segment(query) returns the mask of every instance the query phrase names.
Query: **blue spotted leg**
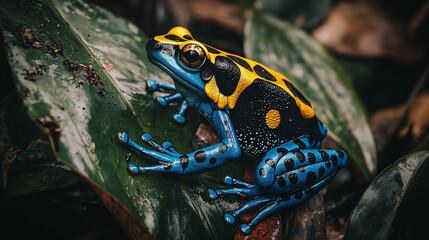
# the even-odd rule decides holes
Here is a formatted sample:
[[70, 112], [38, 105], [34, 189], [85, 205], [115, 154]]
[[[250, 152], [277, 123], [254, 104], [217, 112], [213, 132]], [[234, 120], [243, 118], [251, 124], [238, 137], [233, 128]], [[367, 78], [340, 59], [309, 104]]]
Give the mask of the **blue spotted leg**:
[[148, 172], [169, 172], [179, 174], [194, 174], [210, 170], [221, 166], [228, 162], [236, 159], [240, 157], [241, 153], [236, 135], [233, 127], [228, 115], [224, 112], [218, 110], [213, 112], [211, 120], [212, 120], [215, 127], [220, 130], [218, 132], [221, 139], [220, 143], [210, 146], [188, 154], [181, 154], [175, 151], [171, 143], [166, 142], [161, 145], [156, 143], [149, 134], [143, 134], [141, 139], [155, 150], [151, 150], [141, 146], [128, 137], [127, 133], [123, 132], [119, 132], [117, 136], [120, 142], [133, 148], [140, 152], [157, 160], [159, 164], [152, 166], [137, 166], [133, 164], [128, 164], [128, 169], [131, 173], [136, 174]]
[[208, 189], [206, 193], [207, 197], [213, 200], [221, 196], [229, 194], [241, 196], [254, 196], [256, 198], [248, 202], [235, 211], [224, 214], [225, 222], [232, 224], [236, 222], [236, 218], [246, 211], [252, 208], [264, 204], [261, 209], [249, 223], [243, 223], [240, 228], [244, 234], [249, 234], [254, 226], [271, 214], [280, 210], [300, 203], [307, 200], [319, 192], [347, 162], [347, 156], [343, 151], [333, 150], [322, 150], [314, 148], [320, 147], [320, 143], [308, 137], [303, 137], [286, 143], [269, 151], [256, 168], [255, 173], [255, 180], [256, 184], [251, 184], [240, 181], [227, 176], [224, 181], [228, 185], [237, 185], [241, 186], [228, 189], [218, 190]]
[[147, 88], [151, 91], [157, 91], [162, 89], [176, 92], [176, 93], [170, 96], [161, 97], [157, 97], [156, 99], [159, 104], [164, 107], [168, 106], [171, 102], [176, 101], [182, 101], [176, 113], [176, 114], [173, 115], [173, 119], [178, 123], [182, 124], [186, 121], [185, 116], [186, 111], [188, 108], [188, 103], [186, 102], [181, 94], [179, 94], [174, 86], [162, 83], [157, 82], [153, 80], [148, 80], [147, 83]]

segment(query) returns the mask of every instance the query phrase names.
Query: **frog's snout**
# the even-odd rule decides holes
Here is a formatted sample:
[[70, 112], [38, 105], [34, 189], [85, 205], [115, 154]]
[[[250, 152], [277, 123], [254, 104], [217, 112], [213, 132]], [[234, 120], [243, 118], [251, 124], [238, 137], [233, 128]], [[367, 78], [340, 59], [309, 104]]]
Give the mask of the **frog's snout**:
[[[146, 47], [146, 49], [148, 58], [153, 58], [152, 52], [157, 48], [155, 48], [155, 44], [156, 45], [160, 45], [156, 43], [160, 43], [159, 42], [153, 39], [151, 39], [147, 42]], [[158, 48], [160, 47], [156, 46]]]

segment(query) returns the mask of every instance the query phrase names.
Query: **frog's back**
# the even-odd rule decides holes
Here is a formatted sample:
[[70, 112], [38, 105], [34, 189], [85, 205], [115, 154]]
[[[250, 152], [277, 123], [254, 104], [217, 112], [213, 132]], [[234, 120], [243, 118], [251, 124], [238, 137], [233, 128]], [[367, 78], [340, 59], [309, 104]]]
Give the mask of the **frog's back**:
[[[230, 116], [234, 126], [242, 151], [248, 155], [253, 156], [261, 156], [269, 150], [276, 146], [304, 135], [312, 136], [316, 140], [321, 140], [322, 137], [318, 126], [319, 122], [316, 116], [308, 117], [303, 116], [302, 112], [296, 102], [296, 98], [292, 97], [284, 88], [263, 79], [255, 79], [241, 94], [234, 108], [230, 110]], [[310, 105], [304, 97], [300, 95], [301, 100]], [[294, 89], [295, 93], [299, 91]]]

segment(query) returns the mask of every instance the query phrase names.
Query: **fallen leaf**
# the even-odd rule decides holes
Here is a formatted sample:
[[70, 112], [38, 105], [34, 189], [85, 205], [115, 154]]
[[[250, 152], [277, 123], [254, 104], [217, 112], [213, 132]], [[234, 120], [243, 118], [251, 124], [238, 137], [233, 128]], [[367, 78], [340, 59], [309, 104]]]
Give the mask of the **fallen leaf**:
[[422, 59], [426, 54], [428, 48], [426, 43], [418, 39], [411, 38], [411, 33], [407, 23], [393, 20], [385, 15], [388, 15], [373, 3], [360, 1], [358, 2], [340, 2], [330, 11], [325, 22], [312, 33], [315, 39], [331, 50], [338, 53], [358, 57], [386, 57], [393, 58], [399, 61], [410, 62]]

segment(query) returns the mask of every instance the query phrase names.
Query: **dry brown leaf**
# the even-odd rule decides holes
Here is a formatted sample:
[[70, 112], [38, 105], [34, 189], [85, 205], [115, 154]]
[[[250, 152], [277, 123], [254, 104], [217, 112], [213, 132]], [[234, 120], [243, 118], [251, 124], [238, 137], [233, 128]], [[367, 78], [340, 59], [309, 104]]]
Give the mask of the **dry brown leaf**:
[[359, 57], [388, 57], [407, 62], [415, 61], [423, 58], [427, 51], [427, 44], [418, 44], [416, 39], [411, 39], [411, 34], [407, 23], [395, 21], [387, 17], [380, 11], [376, 5], [370, 2], [339, 2], [330, 12], [325, 22], [312, 33], [315, 39], [330, 49], [338, 53]]
[[[417, 139], [423, 135], [429, 128], [429, 90], [424, 92], [420, 93], [413, 103], [411, 107], [405, 124], [401, 128], [398, 132], [397, 137], [405, 137], [411, 129], [411, 135], [413, 139]], [[371, 129], [375, 138], [378, 152], [380, 152], [386, 141], [388, 141], [389, 133], [390, 129], [394, 123], [396, 121], [400, 118], [403, 113], [405, 106], [403, 103], [402, 105], [386, 109], [381, 110], [375, 113], [371, 118]]]

